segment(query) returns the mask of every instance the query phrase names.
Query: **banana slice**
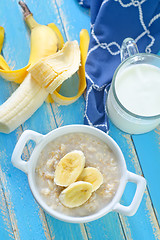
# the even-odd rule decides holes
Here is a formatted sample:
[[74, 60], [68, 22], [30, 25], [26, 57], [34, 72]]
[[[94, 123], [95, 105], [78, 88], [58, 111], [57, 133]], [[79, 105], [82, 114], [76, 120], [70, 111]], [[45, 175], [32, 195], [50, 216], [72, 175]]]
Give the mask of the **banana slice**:
[[64, 190], [63, 190], [59, 196], [59, 198], [62, 204], [67, 207], [70, 208], [78, 207], [85, 203], [91, 196], [93, 188], [92, 184], [91, 184], [87, 182], [82, 181], [78, 181], [74, 183], [73, 183], [68, 187]]
[[62, 186], [67, 186], [76, 181], [79, 176], [83, 170], [84, 169], [85, 161], [85, 157], [82, 151], [75, 150], [71, 152], [70, 152], [63, 157], [58, 164], [55, 171], [55, 178], [54, 180], [57, 185]]
[[86, 167], [88, 168], [84, 168], [81, 174], [78, 179], [78, 181], [83, 181], [91, 183], [93, 186], [93, 191], [96, 191], [100, 186], [103, 182], [103, 176], [100, 171], [96, 168], [92, 167]]

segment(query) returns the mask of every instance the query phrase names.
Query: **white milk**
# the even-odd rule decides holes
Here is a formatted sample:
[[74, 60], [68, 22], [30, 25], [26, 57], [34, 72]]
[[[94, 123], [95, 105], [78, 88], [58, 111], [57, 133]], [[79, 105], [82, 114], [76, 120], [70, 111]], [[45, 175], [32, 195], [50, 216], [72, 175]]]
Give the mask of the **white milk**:
[[[107, 104], [109, 116], [115, 125], [120, 128], [120, 129], [129, 133], [143, 133], [151, 130], [157, 126], [160, 121], [160, 119], [148, 118], [160, 114], [160, 69], [152, 65], [146, 64], [137, 64], [128, 67], [124, 70], [117, 74], [115, 84], [115, 89], [118, 99], [123, 106], [129, 111], [137, 115], [142, 116], [141, 118], [137, 118], [124, 111], [117, 103], [115, 99], [112, 90], [112, 86], [107, 100]], [[147, 119], [143, 117], [148, 117]]]
[[124, 107], [131, 112], [141, 116], [152, 116], [160, 114], [160, 69], [157, 67], [147, 64], [136, 64], [138, 65], [134, 65], [127, 68], [121, 73], [117, 76], [116, 81], [115, 88], [117, 96], [119, 100]]

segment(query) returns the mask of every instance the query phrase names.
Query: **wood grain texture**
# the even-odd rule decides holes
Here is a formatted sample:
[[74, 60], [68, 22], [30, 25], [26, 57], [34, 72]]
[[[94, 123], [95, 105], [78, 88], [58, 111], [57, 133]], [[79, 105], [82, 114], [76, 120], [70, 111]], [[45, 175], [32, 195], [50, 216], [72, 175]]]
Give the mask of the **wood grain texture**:
[[160, 200], [159, 202], [160, 196], [160, 191], [157, 191], [157, 189], [160, 182], [160, 127], [158, 127], [158, 128], [149, 133], [141, 135], [142, 136], [136, 137], [138, 136], [133, 136], [133, 138], [135, 146], [142, 168], [143, 172], [146, 177], [148, 183], [148, 187], [149, 191], [155, 211], [157, 217], [159, 222], [160, 222]]
[[[152, 200], [148, 191], [148, 185], [139, 208], [137, 212], [134, 216], [130, 217], [120, 216], [124, 229], [125, 233], [126, 231], [126, 236], [128, 236], [128, 239], [159, 239], [160, 237], [159, 222], [157, 221], [157, 217], [155, 213], [154, 209], [152, 205]], [[135, 137], [132, 136], [132, 137], [128, 134], [123, 133], [112, 125], [112, 123], [110, 123], [110, 134], [120, 147], [124, 155], [126, 162], [126, 163], [128, 170], [137, 174], [142, 175], [147, 179], [148, 184], [148, 180], [145, 175], [143, 171], [143, 166], [139, 160], [137, 153], [137, 150], [134, 148], [135, 142], [131, 139]], [[126, 189], [122, 198], [122, 203], [126, 205], [130, 204], [131, 201], [135, 190], [132, 185]], [[143, 135], [136, 135], [136, 137], [140, 139]], [[140, 144], [142, 147], [142, 143], [140, 140]], [[146, 151], [149, 151], [146, 149], [145, 147]]]
[[[26, 240], [30, 239], [65, 240], [85, 240], [89, 239], [98, 240], [139, 240], [143, 239], [148, 240], [160, 239], [160, 230], [159, 226], [160, 218], [160, 206], [159, 202], [160, 196], [160, 162], [160, 128], [146, 134], [131, 136], [120, 131], [111, 123], [110, 134], [120, 147], [125, 157], [128, 170], [143, 176], [147, 179], [147, 187], [141, 204], [136, 214], [132, 217], [127, 217], [113, 212], [96, 221], [84, 224], [71, 224], [60, 221], [50, 216], [43, 211], [35, 201], [29, 188], [27, 176], [22, 172], [12, 166], [11, 161], [11, 156], [16, 143], [24, 130], [29, 129], [45, 134], [54, 129], [61, 126], [71, 124], [83, 124], [83, 118], [85, 103], [83, 96], [74, 103], [68, 106], [60, 106], [56, 103], [50, 104], [45, 103], [36, 111], [34, 115], [21, 126], [9, 135], [0, 133], [0, 239], [8, 240], [13, 239], [21, 239]], [[90, 29], [90, 22], [89, 11], [79, 6], [76, 0], [42, 0], [36, 1], [30, 0], [26, 0], [26, 2], [34, 14], [35, 19], [42, 24], [46, 24], [53, 22], [59, 27], [65, 40], [79, 40], [79, 33], [82, 28]], [[26, 65], [29, 59], [30, 43], [30, 32], [23, 19], [22, 12], [18, 4], [18, 0], [6, 1], [0, 1], [0, 23], [5, 29], [5, 41], [3, 49], [3, 54], [11, 67], [17, 69]], [[18, 85], [6, 81], [0, 78], [1, 89], [0, 100], [0, 105], [11, 95]], [[133, 197], [135, 189], [134, 184], [128, 184], [121, 200], [121, 204], [129, 204]], [[77, 77], [74, 75], [75, 86], [71, 88], [73, 84], [72, 79], [68, 88], [65, 85], [62, 89], [62, 93], [69, 95], [75, 94], [77, 86]], [[23, 154], [23, 159], [27, 161], [32, 153], [34, 147], [30, 141], [26, 147]]]
[[[8, 211], [8, 207], [6, 202], [6, 198], [4, 194], [3, 188], [1, 182], [0, 184], [0, 235], [2, 239], [14, 239], [13, 231], [11, 223], [10, 216]], [[2, 176], [2, 172], [0, 168], [1, 177]], [[2, 177], [1, 178], [2, 180]]]

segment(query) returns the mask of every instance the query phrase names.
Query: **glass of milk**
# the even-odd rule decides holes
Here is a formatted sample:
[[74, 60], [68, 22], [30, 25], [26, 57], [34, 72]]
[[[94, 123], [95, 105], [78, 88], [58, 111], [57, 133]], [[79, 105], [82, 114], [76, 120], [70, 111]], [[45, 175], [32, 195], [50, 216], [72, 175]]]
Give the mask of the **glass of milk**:
[[133, 39], [128, 38], [123, 41], [121, 49], [121, 58], [122, 62], [116, 70], [113, 77], [110, 89], [108, 94], [107, 101], [107, 109], [109, 117], [114, 124], [120, 129], [125, 132], [132, 134], [139, 134], [148, 132], [152, 130], [157, 127], [160, 122], [160, 57], [156, 55], [148, 53], [139, 53], [136, 45]]

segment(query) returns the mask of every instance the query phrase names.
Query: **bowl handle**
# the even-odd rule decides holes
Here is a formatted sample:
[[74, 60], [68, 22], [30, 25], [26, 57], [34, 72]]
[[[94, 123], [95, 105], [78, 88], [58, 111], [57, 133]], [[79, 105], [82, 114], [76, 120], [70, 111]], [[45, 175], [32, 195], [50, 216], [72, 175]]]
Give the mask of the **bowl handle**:
[[17, 168], [26, 173], [28, 173], [28, 161], [30, 160], [26, 161], [22, 160], [21, 156], [23, 151], [26, 144], [29, 140], [33, 140], [36, 144], [37, 145], [43, 137], [43, 135], [36, 132], [29, 130], [27, 130], [23, 132], [16, 145], [12, 155], [11, 160], [12, 164]]
[[128, 171], [127, 172], [127, 182], [132, 182], [137, 184], [137, 186], [135, 194], [131, 203], [129, 206], [125, 206], [119, 203], [117, 203], [114, 207], [113, 211], [115, 211], [123, 214], [127, 216], [133, 216], [136, 212], [139, 206], [143, 196], [145, 189], [146, 185], [146, 181], [143, 177]]

